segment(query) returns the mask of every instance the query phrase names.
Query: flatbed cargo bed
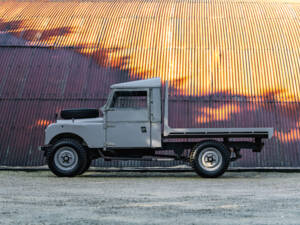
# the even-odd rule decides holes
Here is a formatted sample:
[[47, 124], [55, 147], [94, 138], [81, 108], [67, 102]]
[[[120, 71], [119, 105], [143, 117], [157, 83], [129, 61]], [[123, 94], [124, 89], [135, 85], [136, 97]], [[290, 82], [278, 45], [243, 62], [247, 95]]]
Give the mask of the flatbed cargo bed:
[[165, 92], [164, 115], [164, 128], [163, 137], [166, 138], [204, 138], [209, 137], [211, 138], [216, 137], [216, 138], [220, 137], [224, 138], [235, 137], [261, 138], [271, 138], [273, 135], [273, 128], [170, 128], [168, 124], [168, 82], [166, 82]]
[[190, 137], [194, 138], [211, 137], [252, 137], [271, 138], [273, 134], [273, 129], [271, 128], [168, 128], [165, 130], [164, 137], [167, 138], [179, 138]]

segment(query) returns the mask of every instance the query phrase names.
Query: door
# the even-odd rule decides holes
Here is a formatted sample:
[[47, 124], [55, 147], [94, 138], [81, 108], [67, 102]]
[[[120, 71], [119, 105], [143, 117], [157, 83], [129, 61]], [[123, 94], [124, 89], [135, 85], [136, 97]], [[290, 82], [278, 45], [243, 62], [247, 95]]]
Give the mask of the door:
[[149, 105], [149, 90], [145, 89], [141, 89], [125, 90], [120, 89], [114, 91], [106, 112], [106, 146], [113, 148], [133, 148], [150, 147], [150, 132]]

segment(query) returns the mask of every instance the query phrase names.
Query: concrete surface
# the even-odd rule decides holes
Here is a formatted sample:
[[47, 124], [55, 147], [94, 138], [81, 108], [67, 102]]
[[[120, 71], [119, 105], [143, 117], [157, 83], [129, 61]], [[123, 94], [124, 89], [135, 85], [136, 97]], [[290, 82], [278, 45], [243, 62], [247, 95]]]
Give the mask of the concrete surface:
[[73, 178], [57, 178], [47, 171], [26, 172], [16, 171], [0, 171], [0, 224], [106, 224], [168, 224], [172, 225], [179, 224], [293, 224], [300, 224], [300, 173], [227, 172], [219, 179], [201, 179], [192, 172], [169, 173], [153, 172], [89, 172], [82, 176]]
[[[89, 171], [98, 172], [189, 172], [194, 171], [189, 165], [183, 164], [184, 165], [179, 165], [168, 167], [112, 167], [90, 167]], [[229, 166], [228, 171], [240, 172], [300, 172], [300, 167], [230, 167]], [[32, 167], [26, 166], [27, 167], [9, 166], [0, 166], [0, 171], [6, 170], [13, 171], [22, 171], [31, 172], [44, 170], [48, 171], [49, 169], [47, 165], [43, 165], [45, 166], [36, 166]]]

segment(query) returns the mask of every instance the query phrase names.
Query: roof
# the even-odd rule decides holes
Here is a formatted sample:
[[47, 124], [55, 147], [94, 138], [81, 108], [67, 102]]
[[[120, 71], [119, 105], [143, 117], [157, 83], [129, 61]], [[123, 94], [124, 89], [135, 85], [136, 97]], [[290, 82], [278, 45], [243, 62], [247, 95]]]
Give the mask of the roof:
[[111, 88], [152, 88], [161, 87], [161, 79], [159, 78], [153, 78], [151, 79], [141, 80], [128, 82], [111, 85]]

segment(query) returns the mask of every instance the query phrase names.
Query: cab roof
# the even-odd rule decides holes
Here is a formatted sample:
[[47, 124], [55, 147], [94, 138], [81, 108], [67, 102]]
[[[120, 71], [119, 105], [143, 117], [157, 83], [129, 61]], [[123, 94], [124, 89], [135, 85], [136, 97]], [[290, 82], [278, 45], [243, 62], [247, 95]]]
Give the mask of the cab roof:
[[140, 80], [128, 82], [123, 83], [119, 83], [111, 85], [111, 88], [160, 88], [161, 86], [161, 79], [159, 78], [151, 78], [153, 79]]

